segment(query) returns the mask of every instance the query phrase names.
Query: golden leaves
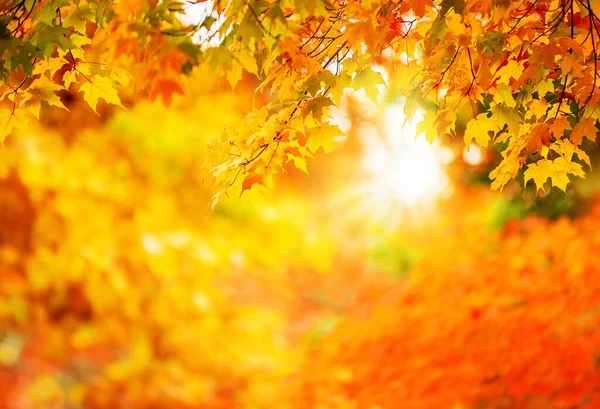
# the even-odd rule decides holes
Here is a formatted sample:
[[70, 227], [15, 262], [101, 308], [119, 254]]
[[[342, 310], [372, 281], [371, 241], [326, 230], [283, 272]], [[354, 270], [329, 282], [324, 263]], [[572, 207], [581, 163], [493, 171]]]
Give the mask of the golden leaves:
[[519, 78], [523, 72], [524, 66], [515, 60], [510, 60], [506, 65], [499, 69], [498, 74], [498, 83], [510, 84], [510, 80]]
[[551, 125], [549, 127], [550, 132], [557, 141], [562, 138], [566, 130], [570, 128], [569, 122], [565, 116], [560, 116], [552, 121]]
[[584, 151], [580, 149], [570, 141], [565, 139], [562, 139], [557, 141], [550, 146], [552, 150], [558, 153], [568, 161], [572, 161], [573, 157], [575, 154], [584, 162], [591, 168], [591, 162], [589, 157]]
[[541, 152], [543, 146], [549, 146], [550, 140], [550, 126], [546, 123], [536, 123], [532, 128], [526, 136], [527, 140], [527, 144], [526, 149], [529, 154], [533, 154], [535, 152]]
[[[9, 86], [16, 87], [25, 72], [26, 84], [19, 91], [13, 111], [27, 108], [33, 116], [39, 116], [41, 102], [64, 108], [59, 95], [75, 86], [96, 114], [100, 100], [122, 107], [118, 91], [127, 88], [134, 98], [141, 95], [170, 103], [174, 95], [185, 93], [182, 78], [197, 62], [206, 62], [236, 90], [240, 85], [254, 89], [253, 102], [268, 130], [258, 128], [251, 113], [244, 131], [225, 136], [223, 152], [240, 155], [240, 150], [257, 154], [261, 152], [273, 160], [255, 160], [266, 169], [269, 163], [304, 163], [295, 153], [278, 154], [289, 143], [307, 140], [313, 152], [320, 137], [310, 138], [311, 132], [324, 133], [320, 128], [327, 119], [326, 105], [339, 105], [346, 89], [364, 90], [368, 98], [376, 102], [383, 87], [390, 86], [390, 98], [407, 97], [406, 112], [414, 114], [420, 107], [435, 114], [427, 114], [428, 123], [419, 125], [430, 141], [442, 134], [454, 135], [466, 126], [463, 138], [468, 145], [474, 139], [479, 146], [511, 144], [510, 165], [502, 175], [514, 175], [513, 167], [521, 167], [544, 149], [569, 134], [570, 124], [579, 121], [570, 134], [570, 140], [578, 147], [585, 137], [595, 141], [595, 117], [591, 116], [600, 102], [600, 94], [594, 91], [597, 74], [593, 44], [600, 43], [600, 35], [589, 27], [594, 15], [568, 22], [569, 10], [557, 3], [555, 16], [543, 8], [520, 9], [508, 3], [493, 7], [492, 1], [469, 3], [459, 0], [392, 3], [370, 1], [343, 3], [316, 0], [250, 3], [242, 1], [235, 7], [219, 1], [193, 31], [176, 17], [183, 10], [181, 1], [160, 3], [132, 0], [116, 5], [92, 2], [84, 12], [71, 4], [63, 5], [60, 17], [51, 6], [33, 7], [35, 24], [24, 26], [23, 38], [34, 37], [33, 48], [24, 43], [15, 43], [15, 53], [7, 49], [13, 69], [21, 70]], [[239, 167], [252, 167], [242, 159], [232, 159], [223, 154], [223, 172], [237, 174]], [[329, 136], [318, 142], [327, 151], [334, 146]], [[573, 36], [561, 28], [565, 23], [573, 24]], [[36, 46], [44, 55], [37, 56]], [[254, 155], [241, 155], [248, 160]]]

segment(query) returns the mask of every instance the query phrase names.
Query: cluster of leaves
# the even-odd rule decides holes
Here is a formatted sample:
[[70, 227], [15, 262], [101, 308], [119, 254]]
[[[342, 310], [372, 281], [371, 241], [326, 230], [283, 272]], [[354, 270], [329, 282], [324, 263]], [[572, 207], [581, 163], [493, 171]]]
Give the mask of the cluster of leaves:
[[184, 64], [191, 61], [195, 52], [189, 38], [179, 38], [175, 41], [169, 41], [166, 34], [183, 28], [169, 2], [124, 1], [116, 3], [104, 0], [76, 1], [3, 0], [0, 4], [0, 142], [15, 130], [26, 129], [32, 121], [39, 120], [41, 107], [48, 106], [66, 109], [65, 103], [79, 93], [94, 112], [99, 113], [99, 101], [122, 107], [122, 95], [148, 95], [153, 99], [162, 97], [169, 102], [174, 92], [183, 93], [179, 83]]
[[[97, 110], [99, 99], [120, 106], [122, 96], [160, 98], [169, 103], [173, 95], [183, 93], [181, 78], [199, 60], [208, 62], [234, 89], [242, 78], [254, 77], [254, 105], [243, 121], [231, 126], [211, 146], [211, 157], [207, 164], [215, 180], [215, 201], [226, 192], [242, 192], [256, 184], [271, 186], [275, 174], [284, 172], [288, 162], [306, 172], [306, 160], [318, 150], [330, 151], [340, 130], [330, 121], [329, 106], [339, 106], [345, 89], [364, 89], [369, 98], [376, 100], [384, 80], [376, 65], [385, 70], [390, 95], [402, 94], [407, 98], [406, 111], [410, 118], [420, 106], [429, 109], [420, 128], [430, 139], [464, 132], [465, 143], [473, 141], [486, 148], [490, 143], [503, 147], [503, 161], [490, 174], [493, 189], [501, 189], [525, 167], [525, 183], [532, 178], [539, 189], [550, 178], [553, 185], [565, 190], [570, 176], [584, 176], [582, 164], [591, 164], [580, 146], [584, 138], [595, 140], [600, 98], [597, 90], [600, 11], [592, 0], [539, 0], [515, 2], [448, 0], [438, 1], [346, 0], [246, 0], [203, 2], [125, 0], [115, 3], [103, 0], [77, 1], [3, 0], [0, 6], [0, 76], [0, 138], [26, 126], [31, 119], [38, 118], [41, 104], [62, 107], [66, 94], [80, 92], [92, 109]], [[184, 24], [188, 7], [204, 7], [203, 19], [192, 24]], [[466, 114], [466, 129], [459, 119]]]
[[403, 72], [418, 72], [410, 77], [418, 85], [408, 97], [416, 102], [428, 97], [436, 102], [436, 111], [427, 114], [425, 118], [436, 124], [427, 131], [453, 134], [457, 110], [470, 109], [474, 118], [467, 123], [463, 138], [468, 145], [472, 140], [486, 148], [490, 142], [503, 146], [502, 161], [490, 174], [493, 189], [501, 189], [528, 163], [525, 173], [525, 183], [532, 178], [539, 190], [549, 177], [553, 185], [565, 190], [570, 175], [584, 176], [582, 165], [574, 160], [575, 154], [582, 163], [590, 165], [589, 157], [579, 148], [584, 138], [596, 140], [599, 96], [597, 89], [598, 55], [596, 44], [599, 40], [597, 5], [583, 1], [464, 2], [444, 1], [435, 16], [431, 15], [430, 33], [428, 37], [417, 35], [407, 37], [424, 47], [424, 60], [409, 52], [409, 60]]
[[[583, 164], [591, 165], [588, 155], [579, 148], [585, 138], [595, 141], [599, 99], [596, 43], [600, 41], [598, 6], [593, 2], [573, 0], [506, 2], [452, 0], [416, 2], [370, 1], [355, 2], [335, 1], [234, 2], [217, 9], [227, 18], [220, 29], [224, 41], [207, 55], [215, 68], [223, 71], [233, 86], [240, 77], [242, 68], [260, 78], [257, 92], [266, 93], [268, 103], [257, 106], [244, 123], [231, 129], [215, 151], [216, 165], [211, 169], [217, 180], [217, 196], [233, 187], [243, 190], [257, 183], [270, 185], [272, 177], [288, 160], [305, 170], [305, 158], [321, 147], [328, 151], [338, 130], [327, 121], [327, 106], [339, 105], [344, 88], [364, 89], [370, 98], [376, 99], [383, 77], [373, 69], [377, 64], [389, 74], [387, 84], [392, 93], [399, 92], [407, 98], [406, 113], [410, 118], [420, 106], [429, 108], [419, 129], [426, 132], [429, 140], [463, 131], [466, 145], [474, 141], [485, 148], [492, 143], [503, 148], [502, 161], [490, 174], [493, 189], [501, 189], [525, 167], [525, 183], [532, 179], [540, 190], [549, 177], [553, 185], [565, 190], [571, 175], [584, 177]], [[460, 115], [466, 116], [466, 129], [460, 120]]]

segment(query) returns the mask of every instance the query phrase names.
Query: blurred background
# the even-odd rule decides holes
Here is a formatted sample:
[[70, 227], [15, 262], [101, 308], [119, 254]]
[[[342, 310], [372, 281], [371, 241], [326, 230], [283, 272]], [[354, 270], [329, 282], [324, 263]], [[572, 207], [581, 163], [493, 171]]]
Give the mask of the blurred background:
[[[308, 159], [307, 175], [291, 164], [272, 190], [256, 185], [242, 196], [224, 199], [211, 211], [211, 179], [205, 165], [208, 143], [251, 106], [255, 84], [245, 78], [233, 95], [199, 66], [168, 108], [161, 102], [139, 102], [128, 111], [103, 105], [100, 117], [71, 94], [66, 111], [44, 110], [40, 123], [7, 139], [0, 153], [0, 409], [49, 408], [150, 408], [404, 408], [408, 409], [561, 408], [600, 408], [600, 211], [596, 199], [600, 180], [593, 170], [586, 179], [574, 180], [566, 193], [549, 186], [537, 193], [519, 177], [501, 192], [490, 192], [488, 174], [499, 162], [499, 152], [472, 146], [465, 150], [462, 136], [430, 144], [418, 133], [418, 118], [405, 118], [402, 99], [389, 96], [380, 105], [368, 101], [361, 92], [349, 93], [333, 116], [345, 132], [333, 153]], [[594, 171], [599, 163], [597, 146], [587, 146]]]

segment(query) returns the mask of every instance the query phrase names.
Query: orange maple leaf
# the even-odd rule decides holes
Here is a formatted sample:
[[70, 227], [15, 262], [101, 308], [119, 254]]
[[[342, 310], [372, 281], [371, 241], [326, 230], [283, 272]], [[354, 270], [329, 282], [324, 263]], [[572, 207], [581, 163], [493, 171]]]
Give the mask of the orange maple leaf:
[[170, 104], [174, 93], [183, 94], [184, 92], [180, 85], [175, 81], [171, 79], [165, 78], [160, 78], [155, 81], [151, 92], [149, 97], [153, 100], [156, 100], [160, 95], [167, 106]]
[[595, 142], [597, 130], [595, 126], [595, 119], [590, 117], [587, 118], [581, 118], [578, 124], [574, 127], [570, 137], [571, 140], [574, 144], [579, 145], [582, 143], [584, 136]]

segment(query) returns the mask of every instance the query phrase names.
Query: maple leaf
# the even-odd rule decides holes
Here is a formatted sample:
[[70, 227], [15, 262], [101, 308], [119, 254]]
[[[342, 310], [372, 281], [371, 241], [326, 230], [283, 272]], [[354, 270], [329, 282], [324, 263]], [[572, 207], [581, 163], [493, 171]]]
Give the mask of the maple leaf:
[[540, 152], [543, 146], [549, 146], [550, 138], [550, 126], [545, 123], [539, 123], [534, 126], [527, 137], [527, 145], [526, 149], [530, 154], [536, 151]]
[[424, 116], [422, 121], [417, 125], [417, 135], [422, 135], [420, 134], [425, 133], [426, 140], [430, 143], [433, 143], [438, 137], [438, 131], [435, 125], [435, 122], [437, 118], [437, 114], [434, 112], [427, 112]]
[[303, 117], [305, 118], [309, 115], [312, 115], [318, 122], [322, 122], [321, 121], [323, 114], [325, 108], [332, 105], [332, 101], [328, 98], [320, 96], [312, 99], [306, 103], [301, 112]]
[[516, 177], [521, 167], [521, 166], [517, 157], [512, 155], [503, 159], [502, 161], [495, 169], [490, 172], [489, 177], [492, 181], [491, 188], [493, 190], [502, 190], [503, 188], [508, 182]]
[[507, 85], [500, 85], [496, 87], [496, 92], [494, 96], [494, 101], [498, 104], [502, 104], [510, 108], [514, 108], [517, 103], [512, 94], [512, 88]]
[[308, 172], [306, 159], [300, 156], [294, 155], [288, 155], [288, 156], [292, 162], [293, 161], [295, 167], [301, 170], [307, 175], [309, 175], [309, 172]]
[[173, 94], [183, 94], [184, 91], [179, 84], [175, 81], [168, 78], [160, 78], [155, 81], [150, 96], [154, 100], [161, 96], [166, 105], [169, 105], [171, 102]]
[[479, 146], [487, 147], [490, 139], [490, 133], [493, 135], [500, 130], [500, 123], [493, 117], [489, 117], [484, 112], [468, 122], [464, 134], [464, 141], [466, 145], [469, 145], [474, 139]]
[[379, 93], [378, 85], [384, 85], [385, 83], [383, 77], [379, 72], [375, 71], [370, 67], [368, 67], [357, 73], [354, 79], [354, 84], [355, 82], [357, 88], [364, 88], [367, 96], [369, 98], [376, 103]]
[[569, 122], [566, 117], [562, 116], [560, 116], [552, 121], [552, 123], [549, 128], [550, 133], [554, 136], [555, 139], [560, 139], [564, 135], [564, 131], [570, 128], [570, 126]]
[[562, 139], [557, 141], [550, 146], [551, 149], [558, 153], [562, 156], [568, 161], [572, 160], [574, 154], [578, 155], [579, 158], [591, 167], [591, 162], [589, 156], [570, 141], [566, 139]]
[[252, 188], [255, 184], [262, 184], [264, 179], [262, 174], [256, 174], [245, 178], [242, 184], [242, 189], [241, 193]]
[[305, 146], [313, 153], [317, 152], [319, 148], [323, 149], [325, 153], [330, 153], [334, 149], [335, 145], [335, 136], [342, 134], [338, 127], [328, 123], [323, 123], [320, 127], [314, 128], [310, 130], [310, 134], [307, 141]]
[[521, 75], [524, 69], [522, 64], [515, 60], [510, 60], [507, 64], [498, 71], [498, 80], [500, 83], [509, 84], [511, 79], [511, 78], [518, 79]]
[[585, 118], [580, 118], [579, 122], [575, 126], [571, 132], [570, 139], [574, 144], [579, 145], [583, 142], [583, 137], [587, 137], [590, 141], [595, 141], [597, 132], [596, 126], [595, 125], [596, 119], [592, 117]]
[[59, 97], [55, 92], [64, 89], [63, 87], [59, 85], [49, 81], [46, 76], [42, 76], [33, 82], [28, 90], [30, 94], [34, 97], [39, 100], [44, 101], [51, 106], [55, 106], [60, 108], [67, 109], [62, 102]]
[[18, 109], [13, 111], [8, 109], [0, 109], [0, 143], [3, 143], [6, 137], [12, 133], [16, 129], [25, 129], [29, 126], [30, 118], [26, 111]]
[[491, 108], [492, 116], [496, 118], [501, 124], [506, 124], [508, 127], [508, 131], [511, 136], [518, 137], [521, 132], [521, 119], [518, 113], [513, 109], [507, 107], [501, 106], [496, 105]]
[[114, 87], [114, 82], [112, 79], [98, 75], [94, 75], [90, 80], [81, 85], [79, 91], [83, 93], [83, 99], [87, 102], [94, 112], [98, 114], [97, 110], [97, 106], [99, 99], [103, 99], [105, 102], [123, 107], [122, 106], [120, 99], [116, 90]]
[[547, 179], [550, 178], [552, 185], [566, 192], [566, 186], [570, 181], [567, 175], [572, 174], [576, 176], [584, 177], [585, 175], [582, 168], [579, 164], [569, 161], [566, 157], [561, 157], [554, 160], [542, 159], [535, 163], [530, 164], [524, 174], [524, 179], [525, 185], [529, 180], [533, 179], [536, 186], [537, 190], [542, 189], [543, 191], [543, 186]]

